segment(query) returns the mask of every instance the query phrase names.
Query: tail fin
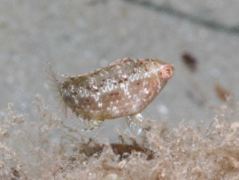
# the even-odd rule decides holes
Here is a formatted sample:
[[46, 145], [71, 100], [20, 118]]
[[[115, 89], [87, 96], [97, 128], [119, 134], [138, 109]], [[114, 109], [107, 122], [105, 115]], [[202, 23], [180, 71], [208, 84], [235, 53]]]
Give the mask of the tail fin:
[[61, 82], [59, 78], [60, 77], [53, 69], [51, 62], [48, 61], [46, 65], [45, 70], [47, 75], [47, 79], [48, 78], [50, 82], [50, 86], [54, 88], [53, 89], [57, 91], [58, 95], [61, 95], [61, 90], [60, 86]]
[[67, 116], [67, 108], [62, 98], [61, 87], [62, 79], [60, 78], [61, 76], [54, 71], [52, 65], [52, 63], [48, 61], [46, 64], [45, 71], [47, 75], [48, 81], [49, 79], [49, 84], [51, 88], [54, 92], [56, 96], [56, 97], [59, 101], [60, 102], [60, 106], [64, 108], [65, 115]]

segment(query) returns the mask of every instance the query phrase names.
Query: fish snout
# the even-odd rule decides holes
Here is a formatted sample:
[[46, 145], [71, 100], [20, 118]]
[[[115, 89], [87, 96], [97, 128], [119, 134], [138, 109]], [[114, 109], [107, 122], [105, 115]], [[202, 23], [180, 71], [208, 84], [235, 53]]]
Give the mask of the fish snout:
[[160, 78], [164, 80], [168, 80], [168, 79], [172, 78], [172, 77], [174, 73], [174, 66], [171, 64], [164, 64], [160, 69]]

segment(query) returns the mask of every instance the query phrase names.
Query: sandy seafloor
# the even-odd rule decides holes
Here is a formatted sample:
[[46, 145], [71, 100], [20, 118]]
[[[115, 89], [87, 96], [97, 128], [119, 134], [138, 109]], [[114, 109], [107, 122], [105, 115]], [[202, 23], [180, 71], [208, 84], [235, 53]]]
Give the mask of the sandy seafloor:
[[[12, 103], [17, 114], [23, 115], [25, 121], [29, 123], [41, 120], [47, 116], [37, 117], [35, 102], [37, 97], [44, 100], [47, 110], [57, 116], [61, 120], [76, 128], [81, 129], [74, 114], [66, 117], [60, 106], [54, 91], [50, 86], [48, 77], [44, 70], [49, 60], [58, 74], [75, 74], [84, 73], [106, 65], [116, 59], [124, 57], [143, 58], [158, 57], [167, 62], [174, 64], [175, 74], [161, 93], [143, 113], [144, 117], [159, 122], [167, 122], [175, 127], [181, 121], [199, 125], [210, 124], [216, 114], [216, 109], [225, 103], [215, 94], [215, 84], [218, 83], [232, 94], [232, 107], [237, 105], [239, 94], [239, 87], [238, 83], [239, 73], [239, 18], [239, 0], [204, 0], [200, 1], [194, 0], [144, 0], [72, 0], [68, 1], [62, 0], [0, 0], [0, 116], [0, 120], [6, 121], [13, 116], [6, 108]], [[115, 140], [115, 130], [125, 128], [124, 119], [118, 119], [104, 124], [96, 133], [96, 137]], [[30, 162], [31, 156], [26, 155], [29, 147], [26, 141], [15, 142], [15, 138], [8, 134], [8, 140], [2, 133], [2, 143], [6, 144], [22, 157], [28, 156], [30, 158], [25, 162]], [[198, 60], [198, 70], [193, 73], [182, 63], [181, 57], [184, 51], [191, 53]], [[0, 126], [2, 131], [7, 129], [14, 134], [15, 129], [1, 122]], [[25, 129], [27, 135], [34, 137], [35, 132], [31, 132], [31, 127]], [[31, 147], [43, 145], [40, 143], [35, 143], [33, 138]], [[40, 177], [35, 165], [34, 172]], [[238, 121], [235, 117], [227, 120]], [[55, 136], [60, 132], [50, 132]], [[34, 177], [34, 173], [30, 173], [30, 177]]]

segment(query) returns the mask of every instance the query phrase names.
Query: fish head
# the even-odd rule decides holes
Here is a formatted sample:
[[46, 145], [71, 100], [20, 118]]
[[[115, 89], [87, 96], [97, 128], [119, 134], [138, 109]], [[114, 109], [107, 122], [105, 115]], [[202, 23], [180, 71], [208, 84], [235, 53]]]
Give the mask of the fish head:
[[157, 76], [159, 80], [160, 89], [161, 89], [167, 84], [168, 80], [172, 78], [174, 74], [174, 66], [172, 64], [166, 63], [160, 60], [155, 60], [154, 62], [157, 67], [157, 69], [156, 67]]
[[174, 66], [171, 64], [161, 64], [159, 71], [159, 78], [164, 81], [167, 81], [173, 77], [174, 71]]

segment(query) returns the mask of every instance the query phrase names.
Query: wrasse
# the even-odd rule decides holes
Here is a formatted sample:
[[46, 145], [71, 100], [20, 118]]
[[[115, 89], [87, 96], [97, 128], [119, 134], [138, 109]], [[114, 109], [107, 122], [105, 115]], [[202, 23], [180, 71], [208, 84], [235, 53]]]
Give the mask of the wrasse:
[[72, 112], [86, 120], [93, 120], [102, 121], [115, 118], [132, 116], [141, 112], [151, 103], [164, 87], [169, 79], [173, 76], [174, 69], [173, 65], [165, 63], [158, 59], [138, 59], [124, 58], [118, 60], [107, 66], [89, 73], [72, 76], [64, 77], [61, 81], [55, 78], [60, 97], [61, 97], [66, 107], [70, 108]]

